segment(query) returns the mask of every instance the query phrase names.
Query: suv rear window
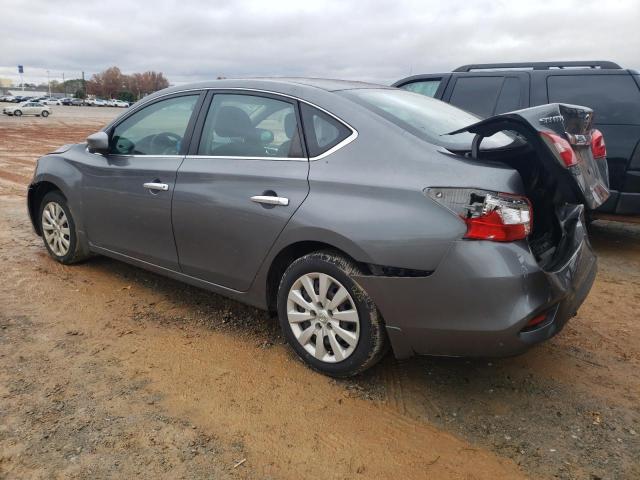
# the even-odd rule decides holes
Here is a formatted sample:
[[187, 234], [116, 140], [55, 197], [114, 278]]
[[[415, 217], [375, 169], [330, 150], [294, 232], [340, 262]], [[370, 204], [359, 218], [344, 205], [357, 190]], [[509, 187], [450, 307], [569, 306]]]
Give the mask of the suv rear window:
[[594, 118], [596, 124], [640, 124], [640, 92], [637, 85], [631, 76], [626, 75], [554, 75], [547, 78], [549, 102], [562, 102], [585, 106], [593, 109], [595, 113]]

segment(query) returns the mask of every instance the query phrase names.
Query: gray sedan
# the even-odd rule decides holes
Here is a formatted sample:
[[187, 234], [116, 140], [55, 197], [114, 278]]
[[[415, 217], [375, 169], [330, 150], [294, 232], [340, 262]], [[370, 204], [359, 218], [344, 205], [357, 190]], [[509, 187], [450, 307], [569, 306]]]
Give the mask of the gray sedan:
[[67, 265], [97, 254], [109, 256], [276, 313], [290, 346], [313, 368], [333, 376], [351, 376], [375, 364], [390, 347], [399, 359], [416, 354], [492, 356], [515, 354], [556, 334], [581, 305], [594, 280], [597, 264], [584, 227], [583, 203], [593, 208], [607, 199], [606, 158], [593, 158], [591, 109], [554, 103], [482, 120], [445, 103], [406, 91], [361, 83], [311, 79], [220, 80], [170, 88], [145, 98], [83, 144], [67, 145], [39, 159], [28, 194], [28, 209], [35, 229], [52, 258]]

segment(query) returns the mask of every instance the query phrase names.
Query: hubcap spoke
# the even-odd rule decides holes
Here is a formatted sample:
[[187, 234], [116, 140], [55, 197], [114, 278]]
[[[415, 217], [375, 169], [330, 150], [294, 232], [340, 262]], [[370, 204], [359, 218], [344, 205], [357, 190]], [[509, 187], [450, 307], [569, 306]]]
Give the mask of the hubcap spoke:
[[357, 311], [354, 308], [353, 310], [337, 311], [332, 311], [332, 319], [336, 320], [353, 323], [359, 320]]
[[310, 311], [313, 310], [313, 306], [303, 298], [301, 292], [298, 290], [292, 290], [289, 294], [288, 298], [306, 311]]
[[330, 285], [330, 277], [327, 275], [321, 273], [319, 276], [319, 297], [321, 302], [326, 302], [327, 300], [327, 295], [328, 289]]
[[333, 310], [342, 304], [346, 300], [349, 295], [346, 289], [342, 285], [338, 290], [327, 307], [328, 310]]
[[345, 357], [345, 353], [344, 353], [342, 348], [339, 344], [333, 331], [329, 331], [329, 341], [334, 355], [336, 359], [336, 361], [340, 361], [344, 359]]
[[324, 337], [323, 332], [317, 332], [316, 335], [315, 348], [315, 352], [314, 354], [317, 359], [322, 360], [323, 360], [327, 352], [324, 346]]
[[298, 338], [299, 342], [304, 345], [309, 342], [309, 341], [313, 335], [316, 330], [316, 329], [315, 325], [311, 325], [306, 329], [302, 332]]
[[303, 312], [299, 312], [294, 310], [287, 312], [289, 322], [292, 323], [299, 323], [312, 320], [314, 318], [311, 314], [311, 313], [307, 311]]
[[303, 285], [306, 292], [313, 302], [318, 302], [318, 296], [315, 292], [314, 288], [314, 284], [313, 280], [309, 275], [305, 275], [300, 279], [302, 284]]
[[342, 328], [338, 325], [333, 325], [332, 329], [335, 333], [337, 335], [341, 338], [351, 346], [355, 346], [357, 341], [357, 337], [354, 332], [348, 331]]

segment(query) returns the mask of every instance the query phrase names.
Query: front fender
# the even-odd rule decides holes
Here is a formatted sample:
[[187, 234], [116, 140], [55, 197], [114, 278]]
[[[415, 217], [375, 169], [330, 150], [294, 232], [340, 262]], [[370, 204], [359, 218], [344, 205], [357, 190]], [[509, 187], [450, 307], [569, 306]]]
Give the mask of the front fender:
[[66, 198], [79, 234], [84, 233], [81, 188], [81, 173], [73, 163], [60, 155], [50, 154], [42, 157], [38, 160], [33, 178], [28, 188], [27, 201], [30, 218], [36, 232], [40, 235], [37, 217], [40, 200], [45, 193], [54, 189], [59, 190]]

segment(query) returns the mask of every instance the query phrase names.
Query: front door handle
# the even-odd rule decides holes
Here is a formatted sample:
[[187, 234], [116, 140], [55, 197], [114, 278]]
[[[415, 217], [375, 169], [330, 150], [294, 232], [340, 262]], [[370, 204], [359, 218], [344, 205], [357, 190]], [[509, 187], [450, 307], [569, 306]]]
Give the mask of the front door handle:
[[164, 183], [148, 182], [143, 184], [144, 188], [151, 190], [166, 191], [168, 191], [169, 187], [169, 185]]
[[270, 196], [263, 195], [254, 196], [250, 197], [253, 202], [270, 205], [288, 206], [289, 202], [289, 199], [284, 197]]

